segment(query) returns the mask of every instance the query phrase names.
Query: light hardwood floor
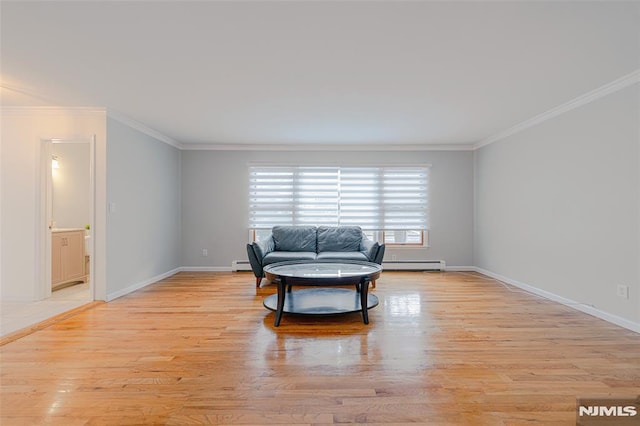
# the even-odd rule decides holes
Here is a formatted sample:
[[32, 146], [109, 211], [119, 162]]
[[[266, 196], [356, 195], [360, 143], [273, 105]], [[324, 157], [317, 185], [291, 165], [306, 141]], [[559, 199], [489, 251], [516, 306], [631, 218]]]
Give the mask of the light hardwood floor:
[[280, 327], [273, 328], [274, 313], [262, 307], [262, 299], [275, 291], [275, 285], [256, 290], [253, 275], [246, 273], [181, 273], [109, 303], [94, 306], [1, 347], [1, 425], [252, 424], [320, 425], [338, 423], [460, 425], [575, 424], [576, 396], [611, 396], [631, 397], [640, 393], [640, 335], [473, 273], [384, 272], [372, 291], [380, 298], [380, 305], [369, 311], [370, 325], [364, 325], [359, 314], [322, 317], [284, 315]]

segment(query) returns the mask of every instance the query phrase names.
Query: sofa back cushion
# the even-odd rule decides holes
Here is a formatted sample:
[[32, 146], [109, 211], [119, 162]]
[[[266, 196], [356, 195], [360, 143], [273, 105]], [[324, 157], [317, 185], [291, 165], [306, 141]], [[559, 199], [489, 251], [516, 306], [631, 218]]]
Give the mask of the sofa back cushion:
[[276, 226], [271, 229], [276, 251], [303, 252], [316, 252], [316, 228], [312, 226]]
[[348, 252], [359, 251], [362, 238], [362, 232], [360, 227], [356, 226], [349, 226], [333, 227], [321, 226], [317, 228], [318, 253], [325, 252]]

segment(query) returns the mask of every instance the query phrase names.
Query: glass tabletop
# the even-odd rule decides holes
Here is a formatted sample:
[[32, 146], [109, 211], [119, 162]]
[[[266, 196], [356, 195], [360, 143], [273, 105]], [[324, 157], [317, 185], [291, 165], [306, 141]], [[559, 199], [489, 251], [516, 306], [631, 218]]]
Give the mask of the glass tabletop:
[[364, 262], [355, 262], [351, 263], [333, 262], [314, 263], [310, 262], [283, 262], [268, 265], [264, 267], [265, 272], [283, 277], [300, 278], [338, 278], [361, 277], [373, 274], [382, 271], [382, 266], [374, 263]]

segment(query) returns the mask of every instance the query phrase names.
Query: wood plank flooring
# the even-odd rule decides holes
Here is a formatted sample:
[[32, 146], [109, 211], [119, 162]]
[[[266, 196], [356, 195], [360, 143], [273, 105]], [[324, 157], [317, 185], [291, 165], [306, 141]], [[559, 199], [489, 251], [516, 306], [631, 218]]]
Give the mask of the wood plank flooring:
[[167, 424], [323, 425], [341, 423], [459, 425], [575, 425], [576, 396], [611, 396], [632, 397], [640, 394], [640, 335], [473, 273], [384, 272], [372, 292], [380, 298], [380, 305], [369, 311], [370, 325], [363, 324], [359, 313], [324, 317], [284, 315], [280, 327], [273, 327], [274, 313], [262, 307], [262, 298], [276, 291], [274, 286], [256, 289], [250, 273], [189, 273], [183, 272], [109, 303], [97, 305], [1, 346], [0, 425], [112, 425]]

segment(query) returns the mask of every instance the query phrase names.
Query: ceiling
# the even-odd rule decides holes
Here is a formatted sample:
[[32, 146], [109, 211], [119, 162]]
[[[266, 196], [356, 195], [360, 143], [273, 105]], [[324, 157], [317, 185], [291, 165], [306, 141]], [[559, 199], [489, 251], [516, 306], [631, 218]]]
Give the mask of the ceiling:
[[1, 66], [3, 106], [41, 106], [100, 107], [147, 127], [184, 146], [260, 147], [270, 145], [314, 146], [461, 147], [470, 146], [640, 69], [640, 2], [443, 1], [146, 1], [126, 2], [104, 1], [1, 1]]

